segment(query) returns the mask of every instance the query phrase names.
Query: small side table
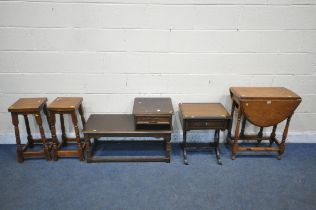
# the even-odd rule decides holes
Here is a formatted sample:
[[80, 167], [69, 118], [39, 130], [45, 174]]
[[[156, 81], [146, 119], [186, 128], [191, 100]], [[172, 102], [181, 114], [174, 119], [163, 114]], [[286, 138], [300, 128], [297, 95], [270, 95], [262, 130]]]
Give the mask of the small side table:
[[[237, 110], [237, 120], [235, 129], [234, 142], [232, 146], [232, 150], [231, 159], [234, 160], [238, 152], [245, 152], [249, 151], [258, 152], [277, 152], [278, 154], [277, 159], [281, 159], [281, 155], [284, 153], [285, 147], [285, 143], [291, 118], [296, 109], [301, 102], [301, 97], [287, 88], [281, 87], [231, 87], [230, 92], [232, 105], [231, 108], [231, 114], [233, 117], [235, 109]], [[258, 141], [258, 145], [263, 140], [269, 140], [269, 146], [245, 147], [238, 145], [238, 140], [253, 140]], [[256, 135], [245, 135], [245, 129], [246, 121], [247, 121], [256, 126], [260, 127], [260, 132]], [[283, 132], [282, 139], [278, 140], [276, 137], [276, 131], [278, 124], [285, 120], [286, 122]], [[263, 136], [263, 129], [266, 127], [273, 127], [270, 136]], [[227, 136], [227, 143], [231, 144], [231, 126]], [[272, 147], [273, 143], [277, 145], [276, 147]], [[241, 124], [241, 130], [239, 129]]]
[[[84, 160], [83, 143], [81, 142], [78, 124], [77, 114], [76, 112], [78, 111], [81, 117], [82, 125], [85, 126], [85, 120], [83, 112], [82, 103], [83, 99], [80, 97], [57, 97], [48, 107], [50, 119], [50, 124], [52, 135], [53, 146], [52, 151], [53, 159], [56, 160], [60, 157], [79, 157], [82, 162]], [[66, 135], [64, 119], [64, 114], [68, 114], [71, 115], [72, 122], [74, 127], [75, 134], [75, 138], [68, 138]], [[56, 114], [60, 114], [60, 120], [62, 135], [62, 140], [59, 144], [56, 134], [56, 130], [55, 126], [56, 120]], [[73, 143], [77, 143], [77, 149], [73, 150], [62, 150], [62, 146], [68, 142]]]
[[[47, 110], [46, 106], [47, 98], [21, 98], [9, 107], [8, 111], [11, 112], [12, 120], [15, 130], [16, 141], [17, 151], [17, 161], [22, 163], [26, 157], [44, 157], [48, 160], [50, 160], [49, 147], [42, 124], [43, 123], [41, 113], [43, 111], [47, 118]], [[34, 115], [41, 135], [41, 139], [35, 139], [32, 137], [31, 130], [29, 124], [28, 115]], [[19, 122], [18, 115], [23, 115], [24, 117], [27, 134], [27, 143], [24, 145], [21, 144], [19, 129]], [[35, 144], [42, 144], [43, 149], [39, 151], [26, 151]]]
[[172, 116], [174, 113], [171, 98], [135, 98], [134, 102], [133, 111], [136, 129], [158, 129], [165, 130], [172, 129]]
[[179, 114], [183, 129], [183, 146], [184, 164], [188, 165], [187, 150], [195, 150], [206, 149], [204, 148], [190, 147], [187, 143], [187, 132], [191, 130], [211, 130], [209, 129], [215, 130], [214, 140], [213, 147], [208, 147], [207, 149], [215, 147], [217, 161], [219, 165], [223, 165], [222, 164], [220, 157], [219, 142], [219, 138], [220, 130], [225, 130], [229, 128], [231, 118], [229, 114], [221, 103], [179, 103]]

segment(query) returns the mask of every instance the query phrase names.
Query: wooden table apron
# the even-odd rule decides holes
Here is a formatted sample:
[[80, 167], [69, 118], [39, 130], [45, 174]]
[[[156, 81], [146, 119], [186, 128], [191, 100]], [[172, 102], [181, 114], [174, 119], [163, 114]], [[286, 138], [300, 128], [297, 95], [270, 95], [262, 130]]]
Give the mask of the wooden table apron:
[[[234, 139], [232, 147], [232, 153], [231, 158], [233, 161], [236, 157], [237, 152], [249, 151], [260, 152], [265, 151], [278, 153], [277, 159], [281, 159], [281, 155], [284, 153], [285, 147], [285, 142], [287, 138], [288, 131], [291, 118], [295, 110], [301, 101], [300, 97], [294, 98], [288, 97], [288, 99], [284, 98], [280, 99], [276, 99], [264, 97], [260, 98], [260, 97], [249, 99], [243, 99], [237, 96], [231, 91], [231, 102], [232, 100], [231, 114], [232, 118], [236, 109], [237, 111], [237, 121], [236, 123], [234, 137], [232, 137], [231, 133], [233, 118], [230, 125], [227, 137], [227, 143], [232, 145], [232, 139]], [[257, 135], [245, 135], [245, 129], [246, 121], [250, 122], [254, 125], [260, 127], [260, 130]], [[238, 146], [238, 140], [254, 140], [258, 142], [258, 145], [255, 147]], [[276, 139], [276, 131], [278, 124], [284, 121], [285, 119], [286, 121], [281, 140]], [[270, 136], [263, 136], [263, 129], [266, 127], [272, 127], [272, 131]], [[259, 147], [259, 145], [262, 140], [269, 140], [269, 146], [263, 146]], [[273, 143], [277, 145], [276, 147], [272, 147]], [[260, 114], [260, 112], [267, 113], [264, 115]]]
[[[171, 130], [170, 132], [166, 131], [157, 131], [157, 133], [151, 132], [153, 131], [148, 132], [144, 131], [145, 132], [127, 133], [97, 133], [93, 132], [89, 133], [88, 132], [84, 133], [84, 137], [86, 146], [86, 151], [87, 161], [88, 163], [93, 162], [166, 162], [170, 163], [170, 152], [171, 148], [170, 144], [171, 136]], [[161, 138], [165, 139], [163, 140], [165, 144], [165, 156], [106, 156], [108, 157], [102, 156], [93, 156], [93, 143], [92, 145], [90, 141], [92, 137], [96, 139], [101, 137], [148, 137]], [[136, 142], [134, 141], [129, 141], [127, 140], [123, 142]], [[141, 141], [144, 142], [146, 141]]]
[[[220, 119], [222, 120], [206, 119], [183, 119], [183, 143], [182, 143], [184, 159], [184, 164], [188, 165], [187, 154], [187, 150], [192, 150], [192, 151], [196, 150], [215, 149], [215, 152], [218, 164], [222, 166], [222, 162], [220, 156], [219, 144], [219, 140], [220, 130], [226, 130], [228, 126], [224, 126], [228, 120]], [[191, 147], [187, 146], [187, 132], [191, 131], [194, 130], [215, 130], [214, 137], [214, 142], [209, 144], [213, 145], [213, 146], [206, 148], [201, 148]], [[207, 125], [207, 127], [204, 127], [194, 128], [190, 126], [189, 125], [190, 122], [194, 122], [195, 121], [199, 123], [203, 122], [203, 121], [207, 120], [210, 125]], [[217, 121], [224, 125], [222, 126], [218, 126], [216, 122]]]

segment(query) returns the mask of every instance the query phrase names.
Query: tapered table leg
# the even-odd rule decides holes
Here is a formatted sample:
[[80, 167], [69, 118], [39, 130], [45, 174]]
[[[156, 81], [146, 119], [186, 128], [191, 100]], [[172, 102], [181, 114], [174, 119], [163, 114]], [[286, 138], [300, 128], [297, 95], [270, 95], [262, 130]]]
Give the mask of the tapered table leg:
[[184, 128], [183, 133], [183, 145], [182, 143], [183, 154], [184, 164], [186, 165], [190, 164], [188, 163], [187, 154], [187, 149], [186, 151], [187, 143], [187, 132]]
[[222, 163], [220, 155], [219, 140], [220, 130], [215, 130], [214, 139], [215, 146], [215, 150], [216, 154], [217, 162], [219, 165], [222, 165]]

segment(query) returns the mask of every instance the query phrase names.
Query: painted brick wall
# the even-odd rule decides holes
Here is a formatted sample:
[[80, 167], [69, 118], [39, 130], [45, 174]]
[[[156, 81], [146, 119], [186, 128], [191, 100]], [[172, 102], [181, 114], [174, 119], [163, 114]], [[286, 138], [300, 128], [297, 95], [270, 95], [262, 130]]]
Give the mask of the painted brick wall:
[[313, 134], [316, 130], [316, 0], [60, 0], [42, 0], [6, 1], [0, 0], [0, 141], [7, 143], [14, 143], [13, 127], [7, 110], [8, 106], [21, 97], [47, 96], [50, 102], [57, 96], [83, 96], [86, 115], [93, 113], [131, 113], [133, 98], [139, 96], [171, 96], [176, 110], [178, 102], [221, 102], [230, 108], [228, 90], [229, 86], [284, 86], [293, 90], [303, 97], [303, 102], [294, 116], [290, 131], [298, 133]]

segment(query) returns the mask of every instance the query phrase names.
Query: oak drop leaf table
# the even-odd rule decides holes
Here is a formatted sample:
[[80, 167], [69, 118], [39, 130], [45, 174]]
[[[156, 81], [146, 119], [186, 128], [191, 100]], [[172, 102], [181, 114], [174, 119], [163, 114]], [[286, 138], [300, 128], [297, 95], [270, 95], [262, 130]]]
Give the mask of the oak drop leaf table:
[[[152, 129], [154, 130], [146, 129], [136, 129], [136, 127], [134, 119], [134, 115], [128, 114], [92, 114], [86, 123], [83, 131], [86, 147], [87, 162], [133, 162], [137, 161], [142, 162], [170, 162], [170, 143], [172, 130], [170, 129], [160, 130], [162, 129]], [[97, 138], [101, 138], [102, 137], [147, 137], [162, 138], [164, 142], [165, 156], [99, 156], [93, 155], [94, 151], [94, 147]], [[95, 138], [95, 142], [91, 145], [91, 138]], [[129, 140], [124, 140], [119, 143], [132, 142]], [[131, 140], [134, 142], [136, 140]]]
[[[230, 87], [230, 93], [232, 105], [231, 108], [231, 116], [233, 117], [235, 109], [237, 109], [237, 120], [235, 129], [234, 142], [232, 146], [232, 152], [231, 159], [235, 160], [237, 152], [249, 151], [260, 152], [264, 151], [277, 152], [278, 154], [277, 158], [280, 159], [285, 149], [285, 143], [291, 118], [295, 110], [301, 102], [301, 97], [292, 91], [283, 87]], [[245, 135], [245, 129], [246, 121], [247, 121], [256, 126], [260, 127], [260, 132], [256, 135]], [[247, 147], [238, 145], [238, 140], [254, 140], [258, 142], [257, 147]], [[276, 137], [276, 131], [278, 124], [285, 120], [286, 122], [283, 132], [282, 139], [278, 140]], [[263, 136], [263, 128], [272, 126], [272, 131], [270, 136]], [[259, 146], [259, 144], [263, 140], [269, 140], [269, 146]], [[231, 145], [231, 126], [227, 138], [227, 143]], [[276, 147], [272, 147], [273, 143], [277, 145]], [[241, 126], [241, 132], [240, 129], [240, 124]], [[241, 118], [243, 119], [241, 123]]]

